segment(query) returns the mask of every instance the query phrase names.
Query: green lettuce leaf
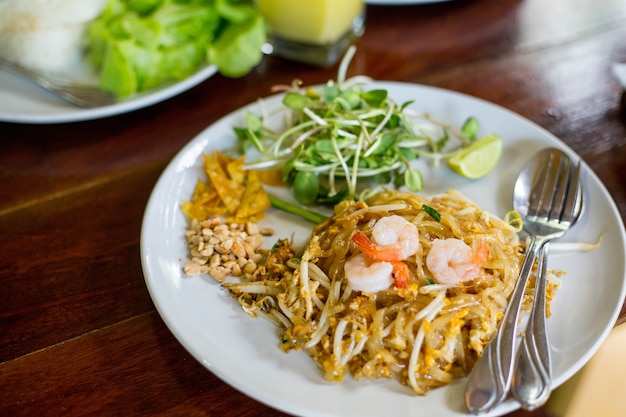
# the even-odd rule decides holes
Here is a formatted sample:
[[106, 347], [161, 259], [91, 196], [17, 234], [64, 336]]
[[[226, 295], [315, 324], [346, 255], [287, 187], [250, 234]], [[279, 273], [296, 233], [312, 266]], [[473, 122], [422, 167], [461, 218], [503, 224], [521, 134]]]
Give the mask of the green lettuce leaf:
[[267, 38], [265, 25], [252, 0], [108, 0], [102, 15], [89, 26], [87, 36], [89, 60], [100, 72], [100, 86], [112, 92], [121, 98], [171, 82], [179, 81], [191, 75], [203, 65], [214, 64], [224, 76], [239, 77], [248, 73], [262, 58], [261, 47]]

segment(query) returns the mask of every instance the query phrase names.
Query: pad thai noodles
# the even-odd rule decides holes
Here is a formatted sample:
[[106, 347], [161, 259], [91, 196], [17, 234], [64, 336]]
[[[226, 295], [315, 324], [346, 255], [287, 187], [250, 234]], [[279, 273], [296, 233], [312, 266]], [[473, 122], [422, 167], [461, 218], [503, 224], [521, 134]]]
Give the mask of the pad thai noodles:
[[[264, 265], [244, 281], [225, 284], [248, 314], [269, 318], [281, 328], [281, 346], [284, 351], [303, 350], [315, 361], [328, 381], [340, 381], [349, 373], [355, 379], [395, 378], [421, 395], [468, 373], [499, 325], [519, 274], [524, 255], [524, 247], [514, 229], [501, 219], [482, 210], [458, 192], [452, 191], [428, 200], [412, 192], [385, 191], [371, 197], [367, 202], [342, 202], [335, 207], [334, 215], [314, 228], [310, 240], [301, 253], [296, 254], [289, 241], [283, 240], [276, 244]], [[524, 303], [527, 310], [531, 304], [533, 285], [529, 285]], [[547, 298], [550, 299], [555, 283], [554, 276]]]

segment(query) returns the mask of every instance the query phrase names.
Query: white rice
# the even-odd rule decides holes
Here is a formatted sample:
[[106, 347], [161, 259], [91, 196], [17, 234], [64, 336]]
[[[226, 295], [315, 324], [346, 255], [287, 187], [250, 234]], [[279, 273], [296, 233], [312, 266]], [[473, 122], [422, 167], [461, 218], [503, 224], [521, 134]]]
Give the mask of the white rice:
[[73, 66], [82, 59], [83, 49], [83, 36], [87, 23], [98, 16], [102, 11], [107, 0], [0, 0], [0, 55], [8, 59], [35, 70], [48, 73], [62, 72]]

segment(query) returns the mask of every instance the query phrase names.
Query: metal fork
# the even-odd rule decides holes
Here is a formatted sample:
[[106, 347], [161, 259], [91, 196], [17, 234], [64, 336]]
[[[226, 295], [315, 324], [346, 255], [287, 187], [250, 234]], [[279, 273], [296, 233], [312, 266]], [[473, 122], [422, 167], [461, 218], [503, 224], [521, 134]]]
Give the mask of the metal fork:
[[[538, 255], [534, 301], [527, 325], [522, 338], [512, 381], [511, 393], [521, 404], [524, 409], [532, 410], [544, 404], [547, 400], [551, 391], [551, 358], [546, 327], [546, 287], [547, 255], [549, 242], [538, 250]], [[570, 174], [561, 176], [558, 180], [566, 180], [571, 183], [567, 186], [558, 187], [559, 191], [568, 191], [568, 195], [554, 194], [554, 200], [561, 204], [555, 204], [554, 211], [547, 217], [559, 217], [562, 227], [571, 227], [576, 223], [583, 209], [583, 192], [580, 180], [580, 164], [575, 164], [568, 158], [561, 158], [562, 172]], [[546, 217], [538, 217], [540, 213], [529, 213], [525, 222], [532, 222], [534, 215], [535, 221], [547, 221]]]
[[515, 356], [515, 343], [518, 326], [520, 309], [527, 282], [538, 254], [547, 242], [564, 234], [570, 228], [573, 203], [568, 203], [578, 190], [577, 181], [570, 181], [570, 169], [563, 169], [569, 159], [561, 150], [550, 148], [540, 152], [537, 157], [542, 161], [534, 166], [538, 169], [532, 178], [527, 212], [521, 214], [524, 219], [524, 226], [531, 239], [527, 253], [521, 268], [520, 276], [513, 291], [502, 322], [495, 336], [486, 347], [469, 376], [465, 392], [465, 402], [470, 412], [477, 414], [488, 412], [507, 397], [511, 385]]
[[0, 67], [4, 68], [15, 74], [23, 77], [35, 83], [41, 87], [55, 94], [66, 101], [78, 106], [88, 108], [97, 107], [114, 104], [117, 101], [115, 96], [109, 92], [95, 86], [82, 85], [54, 79], [51, 77], [38, 73], [6, 59], [0, 56]]

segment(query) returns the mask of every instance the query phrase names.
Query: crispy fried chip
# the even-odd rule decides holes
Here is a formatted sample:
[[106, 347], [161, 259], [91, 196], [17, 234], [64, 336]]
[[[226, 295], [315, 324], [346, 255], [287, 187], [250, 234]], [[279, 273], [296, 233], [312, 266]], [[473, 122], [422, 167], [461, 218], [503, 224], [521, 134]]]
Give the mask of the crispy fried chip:
[[226, 170], [230, 178], [237, 183], [241, 184], [245, 183], [246, 179], [246, 173], [244, 169], [244, 156], [227, 162], [226, 166]]
[[246, 186], [242, 197], [241, 204], [234, 215], [238, 219], [244, 219], [264, 213], [265, 210], [271, 206], [271, 203], [263, 187], [258, 174], [254, 171], [250, 171], [247, 176]]
[[264, 218], [264, 212], [271, 204], [269, 198], [265, 192], [261, 176], [257, 172], [244, 170], [244, 157], [236, 158], [230, 158], [219, 151], [215, 151], [209, 155], [203, 155], [203, 167], [209, 181], [198, 180], [193, 193], [191, 201], [184, 201], [180, 209], [189, 217], [201, 221], [212, 215], [230, 215], [226, 222], [244, 223], [257, 222]]
[[226, 213], [226, 207], [222, 202], [214, 187], [200, 180], [198, 180], [195, 187], [192, 199], [191, 201], [184, 201], [182, 205], [182, 211], [189, 217], [199, 219], [203, 219], [210, 215], [217, 214], [222, 214]]
[[285, 187], [287, 186], [283, 180], [283, 172], [279, 169], [265, 169], [261, 170], [255, 170], [260, 179], [262, 183], [270, 186]]
[[235, 212], [240, 205], [243, 192], [245, 187], [243, 182], [239, 181], [245, 177], [242, 175], [232, 179], [227, 173], [228, 162], [225, 156], [219, 152], [215, 152], [210, 155], [204, 155], [204, 166], [205, 172], [219, 195], [221, 200], [227, 208], [228, 212]]
[[256, 223], [264, 219], [265, 218], [265, 214], [266, 213], [262, 212], [248, 217], [243, 217], [243, 218], [232, 216], [225, 219], [225, 223], [235, 223], [239, 224], [252, 223]]

